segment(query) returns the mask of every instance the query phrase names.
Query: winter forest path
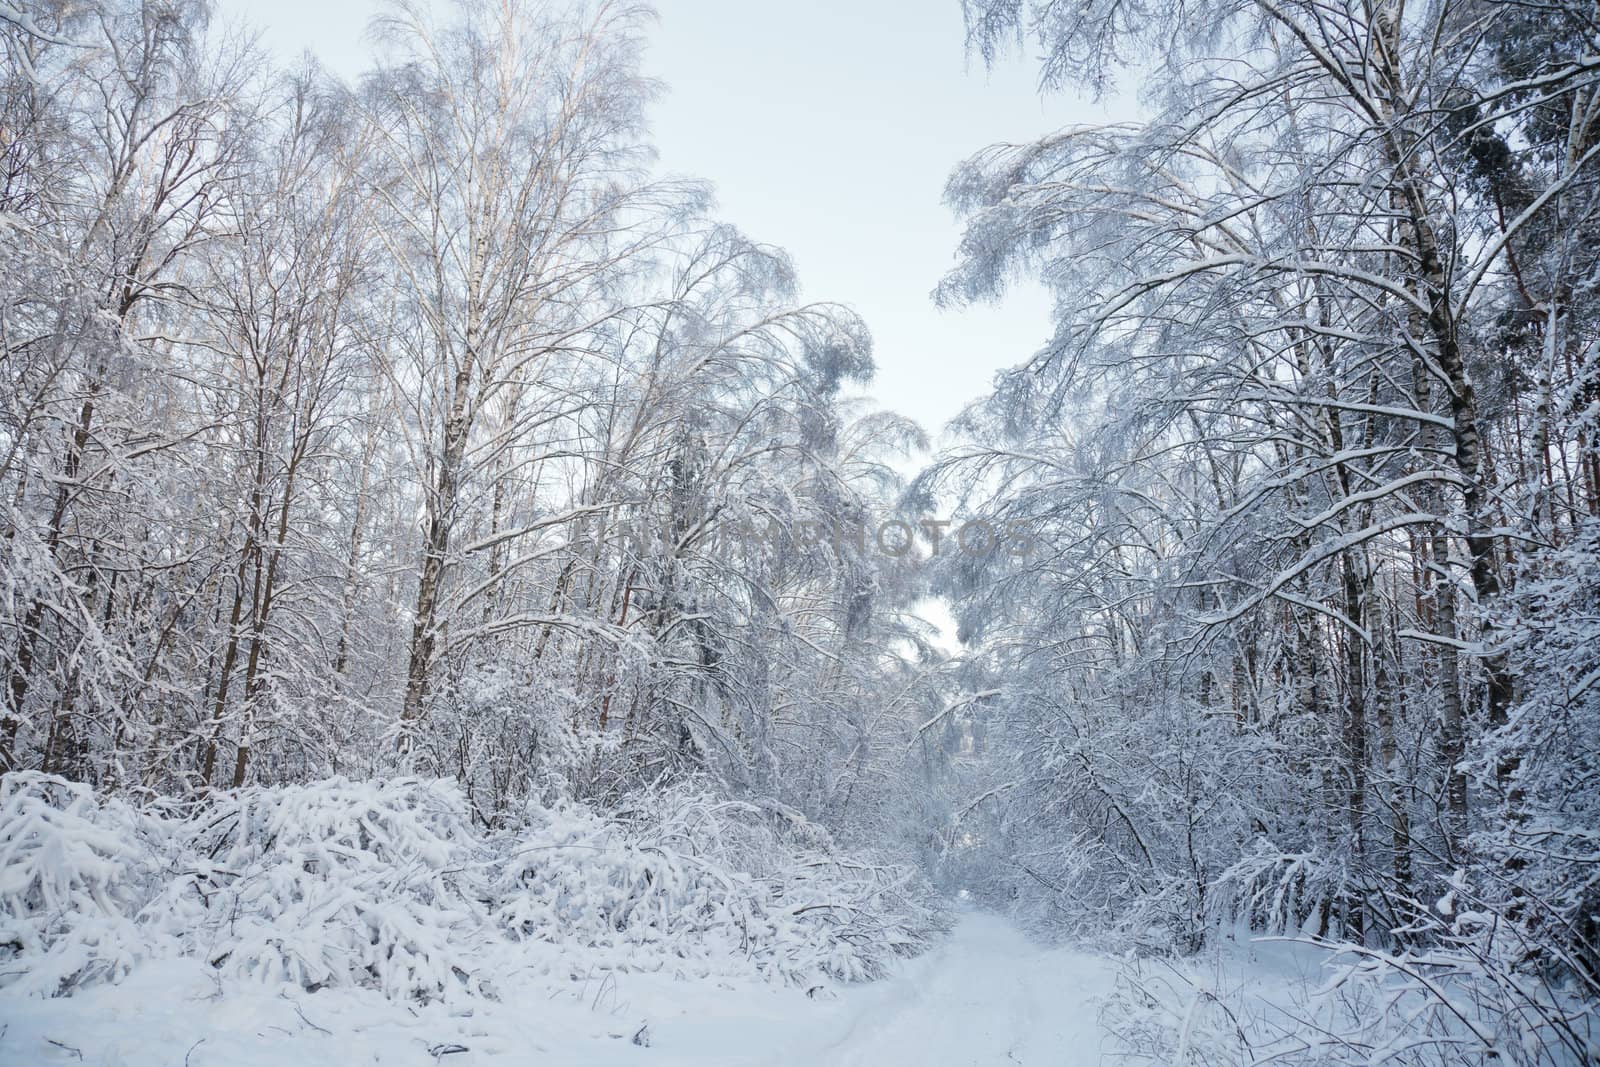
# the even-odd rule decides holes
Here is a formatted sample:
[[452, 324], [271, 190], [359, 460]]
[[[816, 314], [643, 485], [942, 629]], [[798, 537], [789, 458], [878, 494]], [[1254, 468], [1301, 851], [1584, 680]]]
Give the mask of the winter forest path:
[[1069, 950], [1044, 948], [1032, 942], [1013, 924], [992, 914], [965, 913], [948, 941], [886, 981], [847, 993], [841, 1000], [854, 1007], [852, 1025], [818, 1062], [859, 1067], [895, 1064], [987, 1065], [1012, 1064], [1087, 1067], [1101, 1062], [1096, 998], [1110, 989], [1113, 969], [1109, 961]]
[[50, 1001], [0, 997], [0, 1065], [89, 1064], [119, 1067], [338, 1067], [373, 1064], [389, 1067], [996, 1067], [1090, 1067], [1101, 1062], [1097, 998], [1109, 991], [1114, 965], [1103, 958], [1034, 944], [1011, 922], [987, 913], [965, 912], [947, 940], [882, 981], [843, 989], [833, 999], [809, 998], [802, 990], [718, 979], [683, 980], [665, 975], [626, 974], [578, 984], [573, 993], [508, 996], [504, 1002], [451, 1009], [436, 1004], [416, 1011], [365, 990], [332, 990], [297, 996], [235, 988], [222, 995], [208, 968], [191, 959], [142, 964], [121, 983]]
[[1104, 958], [1036, 945], [1011, 922], [993, 914], [966, 911], [946, 941], [884, 980], [843, 990], [835, 1000], [801, 1005], [787, 993], [776, 995], [767, 1009], [740, 997], [712, 1015], [685, 1004], [675, 1018], [653, 1005], [656, 1063], [757, 1067], [992, 1067], [1092, 1067], [1101, 1063], [1097, 997], [1109, 990], [1115, 966]]

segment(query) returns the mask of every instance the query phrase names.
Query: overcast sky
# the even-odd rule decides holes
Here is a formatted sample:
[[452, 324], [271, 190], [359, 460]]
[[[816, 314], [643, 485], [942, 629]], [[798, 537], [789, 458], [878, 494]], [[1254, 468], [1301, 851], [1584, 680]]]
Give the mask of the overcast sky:
[[[966, 57], [959, 0], [814, 0], [804, 3], [745, 0], [663, 0], [646, 67], [670, 87], [654, 112], [655, 136], [663, 170], [709, 179], [717, 189], [720, 216], [759, 240], [783, 246], [794, 256], [808, 299], [837, 300], [857, 308], [874, 333], [879, 373], [873, 392], [883, 405], [908, 414], [934, 432], [986, 387], [994, 371], [1029, 356], [1047, 334], [1048, 301], [1036, 285], [1020, 289], [1002, 304], [941, 313], [928, 295], [951, 261], [960, 228], [941, 201], [942, 184], [954, 164], [991, 141], [1029, 139], [1060, 125], [1103, 117], [1102, 109], [1072, 97], [1039, 98], [1031, 64], [1019, 56], [993, 72]], [[287, 58], [312, 50], [334, 71], [351, 77], [367, 64], [363, 32], [377, 0], [222, 0], [223, 12], [259, 27], [266, 45]]]
[[1031, 70], [1020, 59], [993, 73], [967, 61], [959, 0], [820, 0], [812, 3], [753, 3], [736, 0], [666, 0], [649, 63], [671, 89], [655, 112], [662, 165], [714, 181], [723, 215], [756, 238], [781, 245], [793, 254], [807, 297], [847, 302], [863, 315], [875, 338], [879, 374], [873, 390], [880, 401], [935, 430], [986, 387], [994, 371], [1028, 356], [1047, 335], [1048, 301], [1039, 287], [1022, 289], [1002, 306], [941, 312], [928, 295], [952, 261], [960, 228], [940, 197], [953, 164], [992, 141], [1031, 138], [1073, 119], [1072, 100], [1040, 100]]

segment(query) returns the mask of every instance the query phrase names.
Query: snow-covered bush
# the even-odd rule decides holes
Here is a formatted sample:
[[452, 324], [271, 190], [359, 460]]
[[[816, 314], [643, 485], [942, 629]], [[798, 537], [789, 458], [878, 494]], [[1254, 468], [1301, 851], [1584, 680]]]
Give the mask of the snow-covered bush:
[[800, 983], [824, 976], [847, 980], [877, 977], [890, 959], [920, 951], [939, 922], [918, 875], [906, 867], [840, 858], [823, 832], [796, 814], [684, 792], [638, 798], [615, 819], [603, 819], [578, 805], [531, 813], [528, 827], [515, 838], [499, 868], [497, 917], [512, 936], [564, 946], [570, 964], [633, 969], [714, 969], [739, 960], [765, 974]]
[[1293, 1067], [1580, 1067], [1600, 1059], [1600, 1019], [1591, 996], [1581, 985], [1518, 965], [1527, 946], [1495, 916], [1468, 913], [1455, 918], [1448, 935], [1435, 932], [1433, 947], [1394, 951], [1307, 938], [1271, 939], [1250, 947], [1250, 961], [1229, 950], [1190, 960], [1129, 960], [1105, 1005], [1101, 1019], [1127, 1061], [1164, 1067], [1206, 1067], [1268, 1062]]
[[120, 978], [144, 953], [144, 940], [133, 918], [155, 889], [159, 840], [151, 820], [116, 799], [100, 801], [87, 786], [31, 771], [0, 776], [0, 987], [20, 984], [28, 990], [48, 995], [70, 992], [78, 986]]
[[164, 913], [178, 923], [172, 933], [223, 972], [268, 983], [289, 982], [307, 989], [350, 984], [374, 987], [391, 997], [430, 1000], [480, 988], [485, 919], [478, 879], [482, 858], [468, 824], [463, 797], [452, 782], [406, 779], [364, 784], [335, 778], [303, 786], [245, 790], [222, 797], [191, 824], [184, 869], [174, 872], [163, 893]]
[[704, 868], [749, 873], [763, 888], [757, 898], [767, 910], [765, 925], [743, 939], [749, 953], [767, 970], [800, 981], [819, 973], [850, 981], [878, 977], [892, 959], [921, 952], [943, 918], [921, 873], [901, 864], [842, 852], [824, 829], [783, 804], [719, 801], [708, 795], [683, 792], [667, 795], [665, 804], [625, 809], [624, 813], [650, 847], [682, 856]]
[[788, 982], [876, 978], [891, 959], [920, 951], [942, 918], [914, 869], [840, 853], [824, 831], [788, 809], [727, 801], [689, 791], [640, 794], [609, 818], [575, 802], [529, 808], [518, 827], [487, 837], [474, 828], [463, 792], [455, 781], [406, 778], [366, 783], [334, 778], [302, 785], [219, 793], [188, 809], [137, 809], [49, 775], [8, 775], [0, 792], [0, 983], [48, 996], [119, 978], [144, 958], [181, 955], [203, 959], [228, 979], [310, 989], [359, 985], [403, 1001], [495, 996], [497, 981], [523, 971], [584, 978], [608, 970], [662, 970], [697, 974], [753, 972]]

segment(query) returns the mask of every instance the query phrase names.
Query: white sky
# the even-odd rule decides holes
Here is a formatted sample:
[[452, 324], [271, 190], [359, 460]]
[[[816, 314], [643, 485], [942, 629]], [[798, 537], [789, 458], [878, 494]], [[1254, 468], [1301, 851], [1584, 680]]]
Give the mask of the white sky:
[[960, 227], [941, 200], [944, 181], [957, 161], [995, 140], [1032, 138], [1071, 119], [1063, 100], [1040, 101], [1031, 72], [1021, 60], [991, 74], [966, 60], [960, 0], [815, 0], [811, 3], [754, 3], [737, 0], [665, 0], [649, 65], [670, 87], [656, 111], [655, 128], [663, 166], [714, 181], [722, 214], [757, 239], [781, 245], [794, 256], [807, 299], [838, 300], [857, 308], [874, 334], [879, 372], [873, 391], [883, 405], [912, 416], [933, 432], [985, 389], [995, 369], [1026, 359], [1048, 334], [1048, 300], [1037, 285], [1020, 290], [1003, 304], [942, 313], [928, 295], [952, 261]]
[[[991, 73], [965, 55], [960, 0], [659, 0], [660, 21], [647, 57], [647, 73], [666, 81], [669, 91], [654, 111], [655, 140], [664, 170], [710, 180], [717, 189], [719, 215], [756, 239], [786, 248], [795, 259], [807, 299], [844, 301], [861, 313], [874, 334], [879, 374], [872, 391], [882, 405], [910, 415], [933, 433], [987, 387], [995, 370], [1025, 359], [1047, 335], [1048, 300], [1038, 286], [1021, 287], [1002, 304], [941, 313], [928, 294], [951, 263], [960, 228], [941, 201], [942, 184], [956, 161], [994, 141], [1028, 139], [1061, 125], [1101, 118], [1105, 112], [1085, 101], [1059, 96], [1041, 100], [1035, 89], [1033, 65], [1019, 57]], [[365, 27], [377, 0], [220, 0], [223, 14], [260, 27], [265, 44], [288, 60], [309, 49], [334, 71], [350, 77], [366, 66]]]

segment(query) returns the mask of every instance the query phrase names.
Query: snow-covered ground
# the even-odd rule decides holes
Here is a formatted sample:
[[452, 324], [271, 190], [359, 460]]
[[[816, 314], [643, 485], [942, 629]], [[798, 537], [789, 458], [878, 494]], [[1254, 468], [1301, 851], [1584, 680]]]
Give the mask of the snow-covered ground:
[[947, 940], [878, 983], [809, 991], [718, 979], [680, 980], [666, 974], [598, 976], [552, 991], [547, 978], [509, 992], [499, 1004], [478, 1004], [465, 1015], [438, 1004], [414, 1008], [392, 1003], [373, 991], [350, 988], [317, 992], [229, 986], [225, 993], [207, 967], [191, 959], [147, 963], [118, 985], [91, 988], [74, 997], [40, 1001], [0, 993], [0, 1064], [82, 1063], [107, 1067], [314, 1067], [337, 1064], [554, 1065], [952, 1065], [1034, 1064], [1070, 1067], [1100, 1063], [1096, 998], [1110, 990], [1112, 963], [1070, 950], [1040, 948], [1005, 919], [968, 911]]

